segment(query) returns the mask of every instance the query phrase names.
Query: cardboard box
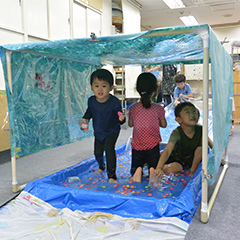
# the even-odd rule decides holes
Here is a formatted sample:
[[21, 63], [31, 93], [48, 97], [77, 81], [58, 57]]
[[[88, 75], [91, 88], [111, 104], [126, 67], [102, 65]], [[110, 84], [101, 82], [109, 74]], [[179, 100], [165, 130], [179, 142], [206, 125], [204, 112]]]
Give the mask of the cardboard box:
[[233, 86], [233, 94], [240, 94], [240, 83], [234, 83]]
[[236, 109], [237, 110], [233, 111], [233, 115], [232, 116], [233, 120], [240, 120], [240, 107], [236, 107]]
[[233, 82], [236, 83], [240, 83], [240, 71], [233, 71]]

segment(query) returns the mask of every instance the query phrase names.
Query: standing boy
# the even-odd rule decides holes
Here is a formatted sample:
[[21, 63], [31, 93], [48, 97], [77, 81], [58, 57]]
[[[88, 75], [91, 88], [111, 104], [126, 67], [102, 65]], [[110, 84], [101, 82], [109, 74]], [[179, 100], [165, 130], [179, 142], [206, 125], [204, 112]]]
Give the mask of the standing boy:
[[[197, 125], [200, 115], [198, 110], [192, 103], [188, 102], [184, 102], [177, 105], [175, 109], [175, 114], [176, 120], [180, 125], [172, 133], [166, 147], [162, 153], [155, 171], [158, 177], [162, 177], [164, 173], [173, 173], [181, 171], [181, 170], [190, 168], [190, 172], [191, 176], [194, 174], [202, 158], [202, 126]], [[213, 143], [209, 137], [208, 139], [208, 143], [211, 149], [213, 147]]]
[[190, 86], [187, 82], [186, 84], [186, 79], [185, 75], [181, 74], [177, 74], [179, 75], [176, 75], [175, 80], [177, 86], [175, 88], [174, 93], [175, 103], [177, 103], [178, 99], [181, 98], [186, 98], [193, 97], [192, 91]]
[[94, 146], [94, 154], [97, 161], [99, 165], [99, 169], [95, 173], [100, 173], [105, 170], [105, 166], [103, 154], [105, 150], [106, 155], [107, 169], [107, 174], [110, 182], [116, 182], [117, 177], [115, 173], [116, 169], [116, 159], [115, 146], [120, 130], [120, 124], [123, 124], [125, 121], [125, 116], [122, 112], [121, 104], [119, 99], [109, 93], [114, 88], [113, 81], [113, 76], [108, 70], [104, 69], [98, 69], [92, 73], [90, 81], [91, 87], [92, 92], [95, 94], [88, 99], [88, 107], [82, 119], [78, 120], [81, 127], [83, 123], [87, 123], [92, 117], [93, 121], [93, 126], [95, 139]]

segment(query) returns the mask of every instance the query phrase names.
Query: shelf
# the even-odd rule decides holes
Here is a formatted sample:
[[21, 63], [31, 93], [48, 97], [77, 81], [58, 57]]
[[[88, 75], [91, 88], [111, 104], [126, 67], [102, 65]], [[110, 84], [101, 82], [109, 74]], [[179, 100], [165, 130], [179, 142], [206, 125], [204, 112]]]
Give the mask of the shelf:
[[125, 91], [125, 87], [123, 86], [116, 86], [115, 85], [114, 90], [119, 91], [123, 91], [121, 90]]
[[113, 66], [115, 72], [114, 85], [113, 94], [121, 101], [122, 105], [123, 108], [126, 94], [125, 96], [125, 70], [124, 66], [120, 66], [122, 65], [118, 66]]

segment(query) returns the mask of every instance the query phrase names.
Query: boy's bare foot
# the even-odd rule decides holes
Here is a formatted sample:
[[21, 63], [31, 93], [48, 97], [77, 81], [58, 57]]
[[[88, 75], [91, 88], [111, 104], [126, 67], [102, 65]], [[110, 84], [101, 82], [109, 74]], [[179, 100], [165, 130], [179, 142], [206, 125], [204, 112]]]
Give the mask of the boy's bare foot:
[[142, 168], [140, 167], [138, 167], [133, 176], [132, 180], [135, 182], [139, 182], [140, 183], [141, 182], [142, 174]]
[[109, 183], [116, 183], [116, 180], [112, 178], [110, 178], [109, 181]]
[[102, 173], [104, 171], [100, 169], [99, 169], [95, 172], [93, 173], [95, 174]]

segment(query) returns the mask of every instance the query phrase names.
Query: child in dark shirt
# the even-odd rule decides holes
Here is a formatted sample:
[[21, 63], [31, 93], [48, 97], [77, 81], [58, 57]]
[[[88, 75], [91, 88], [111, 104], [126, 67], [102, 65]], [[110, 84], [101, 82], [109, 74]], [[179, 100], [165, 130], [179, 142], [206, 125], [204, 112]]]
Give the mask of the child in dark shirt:
[[116, 182], [117, 177], [115, 173], [116, 169], [116, 159], [115, 146], [120, 130], [120, 124], [123, 124], [125, 121], [125, 116], [122, 112], [121, 104], [119, 99], [109, 93], [114, 88], [113, 81], [113, 76], [108, 70], [104, 69], [98, 69], [92, 73], [90, 81], [91, 86], [94, 96], [91, 96], [88, 100], [88, 107], [83, 117], [78, 121], [80, 125], [88, 123], [91, 118], [93, 119], [93, 126], [95, 139], [94, 144], [94, 154], [97, 161], [99, 165], [99, 169], [95, 173], [100, 173], [105, 170], [105, 166], [103, 154], [105, 150], [106, 155], [107, 169], [107, 174], [110, 182]]
[[[194, 174], [202, 158], [202, 126], [197, 125], [199, 118], [200, 114], [198, 110], [192, 103], [188, 102], [184, 102], [177, 105], [175, 109], [175, 114], [176, 120], [180, 125], [172, 133], [166, 147], [161, 155], [157, 166], [155, 172], [158, 177], [162, 177], [164, 173], [171, 173], [178, 172], [184, 169], [190, 168], [190, 172], [191, 176]], [[208, 137], [208, 143], [210, 148], [212, 148], [213, 144], [212, 140]]]

